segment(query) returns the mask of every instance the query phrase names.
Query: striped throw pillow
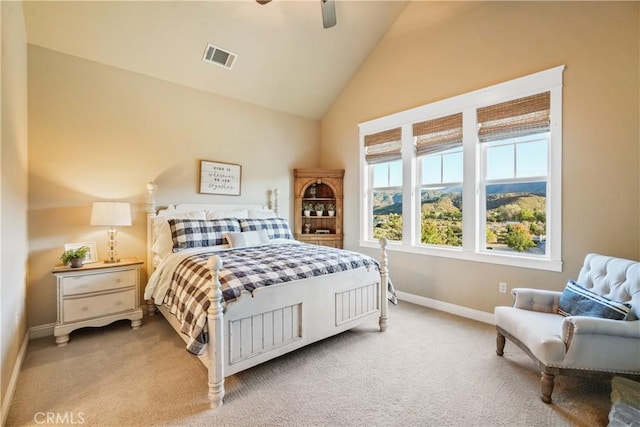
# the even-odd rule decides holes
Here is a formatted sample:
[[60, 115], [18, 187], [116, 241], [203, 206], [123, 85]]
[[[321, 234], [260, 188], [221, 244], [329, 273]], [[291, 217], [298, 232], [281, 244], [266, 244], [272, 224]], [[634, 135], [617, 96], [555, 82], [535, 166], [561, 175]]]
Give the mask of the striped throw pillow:
[[569, 280], [559, 300], [559, 314], [566, 316], [586, 316], [622, 320], [626, 319], [631, 309], [631, 305], [626, 303], [614, 301], [593, 292], [581, 286], [572, 280]]

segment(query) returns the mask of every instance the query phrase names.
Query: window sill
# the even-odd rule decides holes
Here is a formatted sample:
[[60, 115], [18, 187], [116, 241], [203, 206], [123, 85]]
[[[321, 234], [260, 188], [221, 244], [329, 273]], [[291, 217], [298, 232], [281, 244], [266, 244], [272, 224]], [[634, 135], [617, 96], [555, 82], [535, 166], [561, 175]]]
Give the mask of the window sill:
[[[557, 272], [562, 272], [562, 261], [536, 257], [530, 257], [502, 254], [492, 254], [476, 252], [466, 252], [461, 249], [455, 248], [438, 248], [419, 246], [412, 246], [396, 242], [388, 241], [387, 250], [393, 252], [400, 252], [457, 259], [478, 262], [542, 270]], [[380, 248], [379, 241], [361, 241], [359, 243], [361, 247], [370, 248]]]

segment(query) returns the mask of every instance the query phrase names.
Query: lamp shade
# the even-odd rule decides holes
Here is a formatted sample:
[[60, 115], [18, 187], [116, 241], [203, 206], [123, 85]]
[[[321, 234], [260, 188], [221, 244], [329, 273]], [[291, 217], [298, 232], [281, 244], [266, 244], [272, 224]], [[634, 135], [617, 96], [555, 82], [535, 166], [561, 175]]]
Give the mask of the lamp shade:
[[131, 212], [129, 203], [117, 202], [94, 202], [92, 208], [90, 224], [92, 225], [111, 226], [131, 226]]

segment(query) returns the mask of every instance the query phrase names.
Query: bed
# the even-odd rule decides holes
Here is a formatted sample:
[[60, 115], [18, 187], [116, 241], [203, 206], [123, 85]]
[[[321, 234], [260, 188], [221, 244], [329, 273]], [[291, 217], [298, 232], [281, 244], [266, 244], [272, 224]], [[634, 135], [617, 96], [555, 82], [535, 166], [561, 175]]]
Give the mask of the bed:
[[309, 344], [377, 319], [381, 332], [387, 328], [388, 299], [394, 297], [387, 270], [386, 239], [381, 239], [381, 256], [379, 261], [355, 252], [307, 244], [293, 240], [287, 221], [280, 217], [277, 189], [271, 192], [267, 204], [176, 204], [157, 210], [155, 200], [156, 186], [152, 182], [148, 186], [147, 220], [149, 280], [145, 292], [149, 316], [159, 310], [185, 342], [186, 349], [199, 357], [208, 370], [209, 399], [213, 408], [221, 407], [224, 396], [224, 378]]

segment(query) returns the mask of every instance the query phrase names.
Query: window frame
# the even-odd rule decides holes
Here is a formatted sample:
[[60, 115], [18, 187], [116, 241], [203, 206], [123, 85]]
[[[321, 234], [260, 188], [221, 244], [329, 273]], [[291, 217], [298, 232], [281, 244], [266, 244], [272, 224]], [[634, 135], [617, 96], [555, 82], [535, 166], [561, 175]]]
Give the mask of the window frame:
[[[479, 211], [480, 229], [485, 230], [487, 225], [486, 221], [487, 213], [486, 207], [487, 187], [492, 185], [509, 184], [519, 184], [545, 181], [546, 193], [548, 194], [551, 180], [549, 174], [548, 166], [546, 175], [531, 175], [524, 177], [518, 177], [516, 172], [518, 168], [517, 161], [517, 148], [519, 144], [527, 143], [530, 141], [515, 141], [505, 144], [500, 144], [503, 146], [510, 145], [514, 145], [514, 176], [506, 178], [487, 178], [488, 168], [487, 162], [488, 158], [487, 152], [490, 144], [480, 144], [481, 161], [483, 165], [482, 171], [482, 175], [479, 181], [479, 192], [480, 198]], [[479, 252], [488, 253], [489, 250], [486, 246], [486, 239], [479, 235]], [[545, 138], [547, 153], [547, 160], [549, 160], [550, 136]], [[549, 203], [546, 203], [545, 215], [549, 217], [551, 208]], [[544, 256], [534, 255], [527, 255], [533, 258], [545, 258]]]
[[[447, 152], [446, 150], [440, 153], [432, 154], [440, 157], [440, 171], [441, 179], [440, 183], [424, 184], [423, 182], [423, 171], [421, 161], [426, 157], [431, 155], [416, 155], [416, 162], [417, 167], [416, 172], [417, 176], [416, 197], [416, 209], [417, 207], [416, 218], [417, 222], [416, 225], [418, 233], [416, 236], [416, 246], [421, 247], [452, 248], [456, 250], [460, 246], [442, 245], [438, 245], [422, 243], [421, 235], [422, 233], [421, 227], [422, 213], [422, 191], [431, 188], [457, 186], [463, 186], [464, 182], [462, 181], [446, 181], [443, 179], [444, 171], [444, 155], [449, 155], [452, 153], [442, 154]], [[459, 149], [464, 161], [464, 148], [463, 146]], [[464, 227], [464, 200], [463, 203], [463, 211], [462, 215]]]
[[[360, 144], [360, 215], [359, 246], [373, 248], [379, 244], [369, 233], [372, 223], [372, 202], [369, 198], [371, 176], [364, 155], [364, 136], [400, 126], [402, 130], [403, 240], [390, 242], [387, 248], [391, 251], [403, 252], [560, 272], [562, 268], [562, 91], [564, 65], [556, 67], [488, 87], [368, 121], [359, 124]], [[483, 162], [482, 145], [478, 140], [477, 127], [477, 109], [547, 91], [550, 92], [550, 132], [547, 159], [547, 224], [548, 248], [546, 256], [482, 251], [485, 230], [481, 227], [483, 223], [480, 204], [485, 200], [479, 190], [484, 168]], [[463, 113], [463, 247], [434, 246], [421, 244], [416, 232], [420, 216], [420, 182], [418, 175], [418, 158], [415, 153], [412, 124], [457, 113]]]
[[[399, 186], [393, 186], [389, 185], [384, 187], [376, 187], [373, 185], [374, 177], [374, 169], [376, 164], [369, 164], [368, 171], [368, 176], [369, 180], [372, 184], [368, 189], [369, 204], [368, 209], [371, 226], [366, 230], [367, 234], [366, 235], [368, 240], [374, 241], [373, 218], [373, 193], [376, 191], [387, 191], [397, 189], [403, 189], [403, 185]], [[388, 240], [391, 242], [401, 242], [394, 240]], [[387, 184], [391, 183], [388, 177]], [[402, 163], [401, 166], [402, 169]]]

